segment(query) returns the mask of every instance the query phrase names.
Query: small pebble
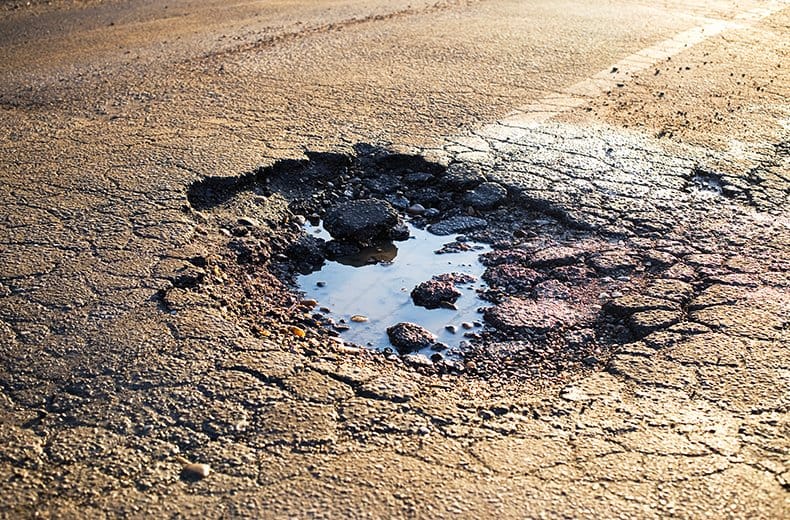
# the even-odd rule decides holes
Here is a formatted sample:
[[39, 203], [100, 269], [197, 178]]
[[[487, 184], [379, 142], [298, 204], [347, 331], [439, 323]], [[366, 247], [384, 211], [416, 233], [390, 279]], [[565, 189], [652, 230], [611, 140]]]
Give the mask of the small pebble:
[[424, 214], [426, 210], [425, 207], [420, 204], [415, 204], [406, 209], [407, 213], [414, 215], [419, 215]]
[[472, 323], [468, 322], [464, 322], [463, 321], [462, 326], [464, 329], [471, 329], [475, 326]]
[[208, 464], [196, 463], [186, 464], [182, 469], [182, 473], [199, 478], [204, 478], [208, 476], [211, 472], [211, 468]]
[[300, 301], [300, 306], [305, 307], [311, 309], [317, 306], [318, 304], [317, 300], [313, 299], [305, 299]]
[[454, 334], [456, 333], [457, 329], [458, 328], [454, 325], [448, 325], [444, 327], [446, 328], [444, 329]]
[[326, 287], [326, 285], [327, 285], [325, 281], [317, 281], [316, 284], [317, 287]]
[[211, 473], [211, 469], [208, 464], [196, 463], [192, 463], [182, 457], [176, 456], [176, 461], [182, 465], [182, 476], [194, 479], [201, 479], [206, 477]]
[[368, 321], [368, 317], [361, 315], [354, 315], [352, 316], [351, 317], [351, 321], [359, 323]]
[[298, 337], [302, 338], [306, 336], [306, 334], [305, 330], [295, 326], [291, 326], [288, 330], [293, 334]]

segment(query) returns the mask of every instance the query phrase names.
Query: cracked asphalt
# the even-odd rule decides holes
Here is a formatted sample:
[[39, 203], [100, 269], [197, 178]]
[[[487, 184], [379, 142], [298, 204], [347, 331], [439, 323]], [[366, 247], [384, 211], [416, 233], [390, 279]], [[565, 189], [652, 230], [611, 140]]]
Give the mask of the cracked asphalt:
[[[157, 2], [104, 1], [0, 2], [0, 232], [0, 492], [3, 517], [250, 517], [783, 518], [790, 516], [790, 214], [790, 5], [781, 1], [612, 2], [400, 1]], [[551, 237], [538, 228], [509, 247], [537, 254], [542, 241], [574, 252], [596, 271], [627, 269], [621, 295], [601, 294], [599, 309], [634, 332], [599, 363], [544, 381], [502, 373], [473, 373], [430, 375], [383, 356], [335, 347], [312, 330], [302, 339], [286, 332], [294, 294], [267, 269], [249, 272], [227, 260], [229, 238], [220, 231], [222, 220], [259, 211], [261, 245], [274, 248], [295, 232], [286, 202], [270, 195], [261, 207], [252, 192], [233, 193], [223, 205], [197, 209], [188, 197], [190, 187], [207, 178], [239, 176], [311, 152], [351, 153], [362, 142], [443, 164], [462, 164], [507, 187], [521, 208], [579, 233]], [[184, 479], [178, 457], [212, 466], [206, 479]], [[256, 322], [250, 308], [268, 314]]]

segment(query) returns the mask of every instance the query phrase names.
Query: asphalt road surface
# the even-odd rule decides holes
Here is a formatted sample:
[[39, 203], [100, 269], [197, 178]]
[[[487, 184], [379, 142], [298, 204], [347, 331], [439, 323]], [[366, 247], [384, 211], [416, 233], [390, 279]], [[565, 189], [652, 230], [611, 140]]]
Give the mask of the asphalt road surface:
[[[128, 1], [0, 1], [0, 515], [7, 517], [225, 517], [788, 518], [790, 511], [790, 7], [786, 1], [520, 1], [514, 0]], [[586, 292], [571, 299], [583, 317], [558, 325], [551, 375], [520, 339], [484, 343], [458, 370], [436, 373], [398, 358], [336, 344], [309, 322], [273, 266], [300, 226], [285, 199], [308, 178], [293, 174], [278, 192], [232, 180], [267, 165], [287, 174], [288, 161], [324, 151], [355, 158], [370, 145], [409, 155], [413, 161], [470, 171], [507, 190], [507, 210], [459, 208], [509, 232], [501, 271], [554, 276], [552, 299], [574, 270]], [[486, 323], [493, 333], [534, 331], [534, 295], [503, 291]], [[603, 324], [624, 332], [584, 361], [559, 356], [572, 342], [568, 331], [598, 331]], [[230, 254], [254, 246], [260, 255], [253, 267]], [[190, 473], [183, 461], [211, 465], [208, 477]], [[445, 183], [444, 190], [460, 201], [468, 187]]]

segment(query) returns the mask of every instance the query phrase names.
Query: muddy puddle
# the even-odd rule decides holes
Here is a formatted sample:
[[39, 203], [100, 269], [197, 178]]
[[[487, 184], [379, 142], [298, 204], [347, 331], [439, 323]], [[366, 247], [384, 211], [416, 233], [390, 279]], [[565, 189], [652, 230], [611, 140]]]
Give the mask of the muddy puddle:
[[[323, 313], [335, 322], [344, 342], [379, 349], [392, 348], [386, 332], [386, 328], [401, 322], [416, 323], [436, 335], [438, 341], [453, 350], [461, 346], [468, 336], [480, 330], [482, 322], [481, 309], [487, 304], [478, 297], [477, 291], [488, 285], [480, 278], [485, 269], [478, 259], [479, 255], [489, 250], [487, 245], [465, 240], [463, 235], [437, 236], [409, 224], [410, 239], [402, 241], [380, 243], [362, 250], [359, 254], [338, 258], [334, 261], [327, 260], [319, 271], [297, 277], [298, 285], [307, 298], [316, 300]], [[428, 309], [414, 305], [411, 294], [415, 286], [436, 276], [449, 273], [462, 273], [474, 277], [475, 281], [456, 286], [463, 293], [454, 304], [455, 309], [445, 308]], [[307, 224], [306, 233], [328, 240], [332, 237], [321, 227]], [[447, 244], [452, 244], [452, 252], [438, 252]], [[429, 356], [433, 353], [429, 347], [420, 352]]]

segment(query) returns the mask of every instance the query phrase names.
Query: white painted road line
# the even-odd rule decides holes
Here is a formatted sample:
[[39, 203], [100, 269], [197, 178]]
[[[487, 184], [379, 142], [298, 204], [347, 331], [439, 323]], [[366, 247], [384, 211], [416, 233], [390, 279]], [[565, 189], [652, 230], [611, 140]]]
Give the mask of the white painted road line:
[[613, 64], [589, 78], [569, 86], [559, 92], [551, 93], [540, 99], [516, 109], [506, 117], [476, 132], [480, 137], [501, 140], [515, 139], [526, 129], [537, 126], [562, 113], [584, 105], [591, 99], [628, 82], [633, 74], [647, 69], [724, 31], [747, 27], [788, 7], [790, 0], [776, 0], [768, 2], [763, 6], [739, 13], [733, 17], [734, 21], [715, 20], [682, 32], [653, 46], [641, 50]]

